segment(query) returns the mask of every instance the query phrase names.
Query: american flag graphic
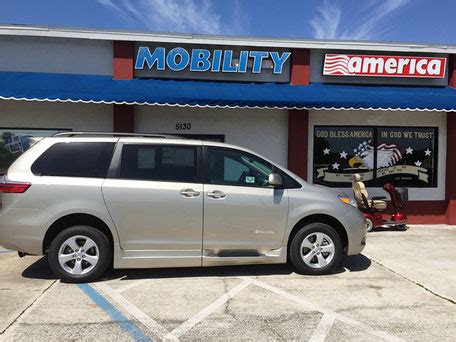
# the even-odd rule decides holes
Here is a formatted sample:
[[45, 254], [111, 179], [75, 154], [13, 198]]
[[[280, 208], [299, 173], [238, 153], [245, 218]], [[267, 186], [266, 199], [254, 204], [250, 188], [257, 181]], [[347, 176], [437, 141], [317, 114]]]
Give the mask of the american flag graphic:
[[323, 75], [351, 75], [348, 69], [348, 63], [350, 59], [347, 55], [331, 54], [326, 54], [325, 57]]
[[378, 156], [380, 152], [385, 152], [392, 153], [392, 155], [387, 166], [389, 166], [393, 165], [397, 163], [402, 159], [402, 155], [400, 150], [397, 148], [396, 144], [391, 144], [389, 145], [385, 143], [383, 143], [378, 146], [377, 147], [377, 154]]
[[[382, 143], [377, 146], [377, 168], [388, 167], [397, 164], [402, 158], [402, 154], [396, 144], [390, 144]], [[371, 140], [361, 142], [356, 149], [352, 149], [357, 157], [362, 160], [363, 164], [369, 169], [374, 169], [374, 149], [371, 144]]]

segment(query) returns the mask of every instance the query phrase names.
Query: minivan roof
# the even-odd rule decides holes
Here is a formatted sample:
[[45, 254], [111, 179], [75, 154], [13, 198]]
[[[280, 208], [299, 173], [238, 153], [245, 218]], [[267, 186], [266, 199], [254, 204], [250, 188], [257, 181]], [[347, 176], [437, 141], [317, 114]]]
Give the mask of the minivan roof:
[[166, 134], [148, 133], [134, 133], [112, 132], [86, 131], [85, 132], [81, 131], [73, 132], [75, 131], [69, 131], [67, 132], [60, 132], [53, 135], [53, 137], [81, 137], [85, 136], [90, 137], [100, 136], [117, 137], [146, 137], [159, 138], [170, 139], [168, 138], [177, 139], [185, 139], [179, 136]]

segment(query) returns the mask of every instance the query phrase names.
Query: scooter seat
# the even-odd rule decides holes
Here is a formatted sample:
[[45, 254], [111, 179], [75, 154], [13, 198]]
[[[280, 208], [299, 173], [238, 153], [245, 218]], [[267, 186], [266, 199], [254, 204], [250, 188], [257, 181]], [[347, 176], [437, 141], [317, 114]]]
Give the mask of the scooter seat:
[[363, 182], [359, 181], [359, 175], [354, 175], [357, 176], [353, 182], [353, 186], [354, 196], [358, 204], [358, 207], [367, 210], [375, 209], [373, 210], [377, 211], [382, 211], [387, 208], [387, 204], [385, 201], [378, 199], [370, 199], [367, 191]]
[[387, 207], [387, 203], [385, 201], [379, 200], [372, 200], [370, 201], [371, 207], [372, 207], [378, 210], [385, 210]]

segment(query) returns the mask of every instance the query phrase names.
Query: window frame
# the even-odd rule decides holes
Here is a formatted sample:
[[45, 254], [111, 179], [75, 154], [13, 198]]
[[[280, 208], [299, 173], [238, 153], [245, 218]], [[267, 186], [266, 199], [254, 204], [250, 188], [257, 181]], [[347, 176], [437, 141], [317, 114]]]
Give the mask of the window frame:
[[[276, 189], [301, 189], [302, 185], [290, 175], [282, 169], [273, 163], [268, 161], [257, 155], [243, 150], [227, 147], [222, 146], [204, 145], [202, 148], [203, 174], [202, 172], [204, 184], [211, 185], [230, 186], [246, 188]], [[277, 173], [281, 175], [284, 183], [281, 187], [269, 185], [267, 186], [245, 185], [223, 184], [213, 183], [209, 183], [209, 176], [208, 153], [208, 149], [211, 148], [240, 153], [259, 159], [264, 162], [271, 164], [273, 173]], [[284, 175], [286, 175], [292, 179], [300, 187], [288, 187], [285, 181]]]
[[[201, 145], [170, 143], [142, 142], [118, 142], [115, 148], [106, 179], [116, 179], [129, 181], [146, 182], [154, 182], [177, 183], [202, 184], [202, 156]], [[166, 147], [179, 147], [196, 148], [196, 181], [159, 180], [127, 178], [121, 177], [121, 168], [123, 149], [125, 145], [130, 145], [155, 146], [163, 148]]]
[[[405, 129], [409, 126], [387, 125], [337, 125], [326, 124], [322, 125], [314, 125], [312, 135], [312, 162], [311, 168], [312, 176], [312, 184], [322, 185], [315, 182], [315, 171], [314, 167], [315, 163], [315, 133], [316, 129], [321, 128], [335, 127], [340, 128], [361, 128], [372, 129], [373, 133], [373, 137], [372, 141], [374, 146], [374, 167], [373, 172], [372, 187], [382, 187], [378, 184], [377, 173], [378, 170], [377, 165], [377, 155], [378, 135], [378, 131], [382, 129]], [[434, 164], [433, 166], [435, 177], [435, 185], [401, 185], [401, 187], [412, 188], [423, 188], [434, 189], [439, 187], [438, 171], [439, 169], [439, 136], [440, 126], [413, 126], [409, 128], [429, 129], [434, 131], [434, 156], [433, 160]], [[339, 187], [343, 188], [347, 187], [351, 187], [351, 185], [340, 185], [342, 186], [335, 185], [334, 187]]]

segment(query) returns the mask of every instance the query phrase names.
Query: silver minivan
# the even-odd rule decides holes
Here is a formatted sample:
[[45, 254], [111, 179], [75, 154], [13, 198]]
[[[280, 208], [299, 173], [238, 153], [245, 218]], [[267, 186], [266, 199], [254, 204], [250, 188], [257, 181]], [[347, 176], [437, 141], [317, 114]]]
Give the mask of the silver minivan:
[[352, 199], [328, 188], [309, 184], [286, 169], [247, 149], [222, 143], [182, 139], [159, 135], [68, 132], [42, 139], [13, 163], [0, 183], [1, 198], [0, 219], [0, 246], [18, 251], [20, 255], [47, 255], [51, 270], [65, 282], [85, 282], [95, 280], [112, 264], [114, 268], [182, 267], [285, 263], [289, 260], [299, 272], [309, 274], [327, 274], [339, 265], [342, 255], [359, 254], [365, 246], [366, 232], [365, 221]]

